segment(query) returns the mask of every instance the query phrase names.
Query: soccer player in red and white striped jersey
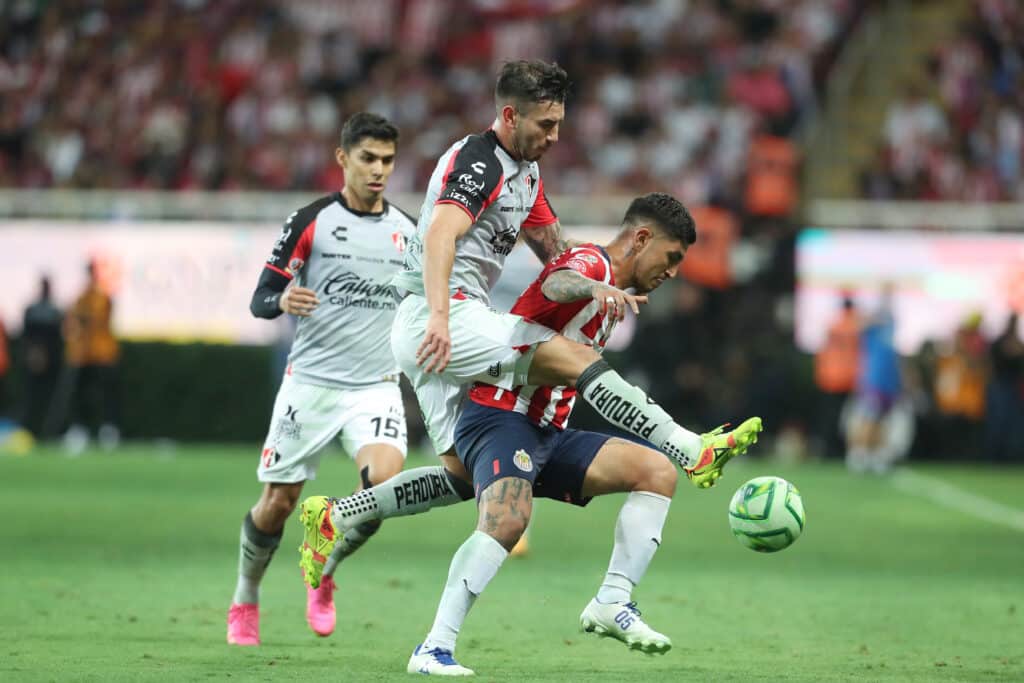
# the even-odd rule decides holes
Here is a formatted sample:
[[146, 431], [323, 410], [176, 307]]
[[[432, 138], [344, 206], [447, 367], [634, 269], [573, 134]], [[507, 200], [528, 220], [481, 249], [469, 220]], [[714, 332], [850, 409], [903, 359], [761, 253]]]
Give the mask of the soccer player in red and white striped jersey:
[[[592, 297], [566, 302], [555, 301], [545, 295], [543, 289], [548, 278], [561, 271], [573, 271], [597, 284], [619, 289], [611, 258], [605, 248], [594, 244], [584, 244], [569, 249], [548, 264], [538, 277], [518, 299], [510, 312], [559, 332], [570, 340], [586, 344], [601, 352], [619, 318], [606, 301], [600, 301]], [[470, 391], [469, 399], [479, 404], [514, 411], [525, 415], [538, 426], [550, 425], [563, 430], [576, 399], [576, 389], [567, 387], [536, 386], [518, 386], [509, 391], [492, 385], [477, 382]], [[635, 301], [644, 301], [647, 297], [630, 297]]]
[[[604, 434], [569, 428], [567, 424], [576, 396], [575, 387], [518, 385], [508, 389], [478, 382], [472, 386], [455, 429], [455, 451], [472, 478], [480, 509], [476, 533], [457, 551], [432, 629], [410, 659], [408, 670], [449, 675], [471, 671], [454, 661], [455, 642], [468, 610], [492, 578], [529, 523], [534, 497], [547, 497], [583, 507], [596, 495], [624, 492], [628, 494], [617, 523], [611, 560], [603, 582], [579, 618], [583, 630], [615, 637], [632, 649], [661, 654], [672, 647], [671, 639], [651, 628], [640, 615], [632, 596], [660, 544], [663, 527], [676, 486], [677, 472], [670, 460], [649, 445]], [[618, 236], [605, 247], [592, 244], [575, 245], [551, 261], [512, 307], [512, 313], [556, 331], [573, 342], [589, 345], [599, 354], [628, 306], [637, 312], [649, 293], [677, 272], [687, 248], [697, 238], [692, 220], [679, 202], [665, 194], [652, 194], [636, 199], [628, 209]], [[620, 402], [623, 421], [643, 420], [627, 402]], [[596, 399], [610, 403], [613, 395]]]

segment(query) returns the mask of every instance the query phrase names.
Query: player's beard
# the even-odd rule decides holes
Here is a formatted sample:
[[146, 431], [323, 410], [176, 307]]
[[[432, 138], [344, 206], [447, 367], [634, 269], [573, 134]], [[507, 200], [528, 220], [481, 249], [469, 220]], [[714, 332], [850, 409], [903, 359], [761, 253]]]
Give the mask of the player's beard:
[[514, 147], [513, 151], [524, 161], [531, 162], [536, 162], [541, 158], [546, 150], [543, 146], [543, 137], [535, 145], [527, 135], [521, 138], [517, 135], [514, 139]]
[[544, 143], [540, 143], [533, 147], [532, 146], [533, 154], [527, 157], [527, 161], [534, 162], [539, 161], [544, 154], [547, 150], [547, 147], [542, 144]]

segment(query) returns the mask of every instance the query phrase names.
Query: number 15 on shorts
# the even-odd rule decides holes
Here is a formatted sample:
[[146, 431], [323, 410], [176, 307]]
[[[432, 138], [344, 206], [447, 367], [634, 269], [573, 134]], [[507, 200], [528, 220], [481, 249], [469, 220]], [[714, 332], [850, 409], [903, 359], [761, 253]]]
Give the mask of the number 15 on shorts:
[[402, 420], [394, 417], [373, 417], [370, 422], [374, 425], [374, 437], [379, 437], [384, 436], [385, 438], [398, 439], [402, 430]]

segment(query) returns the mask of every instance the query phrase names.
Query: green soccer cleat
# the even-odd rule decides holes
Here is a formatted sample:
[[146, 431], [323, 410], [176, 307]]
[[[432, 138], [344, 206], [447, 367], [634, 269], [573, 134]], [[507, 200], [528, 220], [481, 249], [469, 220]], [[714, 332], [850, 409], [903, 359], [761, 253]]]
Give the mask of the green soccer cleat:
[[330, 517], [331, 505], [335, 499], [324, 496], [311, 496], [301, 503], [300, 520], [304, 528], [304, 539], [299, 549], [300, 553], [299, 567], [303, 570], [304, 581], [313, 589], [317, 589], [320, 585], [325, 564], [335, 545], [338, 536]]
[[725, 464], [735, 456], [745, 453], [750, 445], [757, 441], [758, 433], [762, 431], [762, 422], [760, 417], [751, 417], [734, 430], [724, 433], [725, 424], [712, 431], [702, 435], [702, 448], [698, 462], [691, 468], [685, 468], [684, 471], [692, 483], [699, 488], [708, 488], [715, 485]]

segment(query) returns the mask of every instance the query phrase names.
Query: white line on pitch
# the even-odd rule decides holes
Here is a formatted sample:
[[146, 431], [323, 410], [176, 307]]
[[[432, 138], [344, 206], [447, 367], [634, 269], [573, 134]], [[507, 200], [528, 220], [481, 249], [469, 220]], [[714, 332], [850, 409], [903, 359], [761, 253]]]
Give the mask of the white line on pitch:
[[1014, 508], [968, 492], [954, 485], [940, 479], [918, 473], [908, 469], [900, 469], [894, 473], [890, 480], [894, 486], [904, 491], [927, 498], [941, 506], [957, 510], [977, 518], [1024, 532], [1024, 512]]

